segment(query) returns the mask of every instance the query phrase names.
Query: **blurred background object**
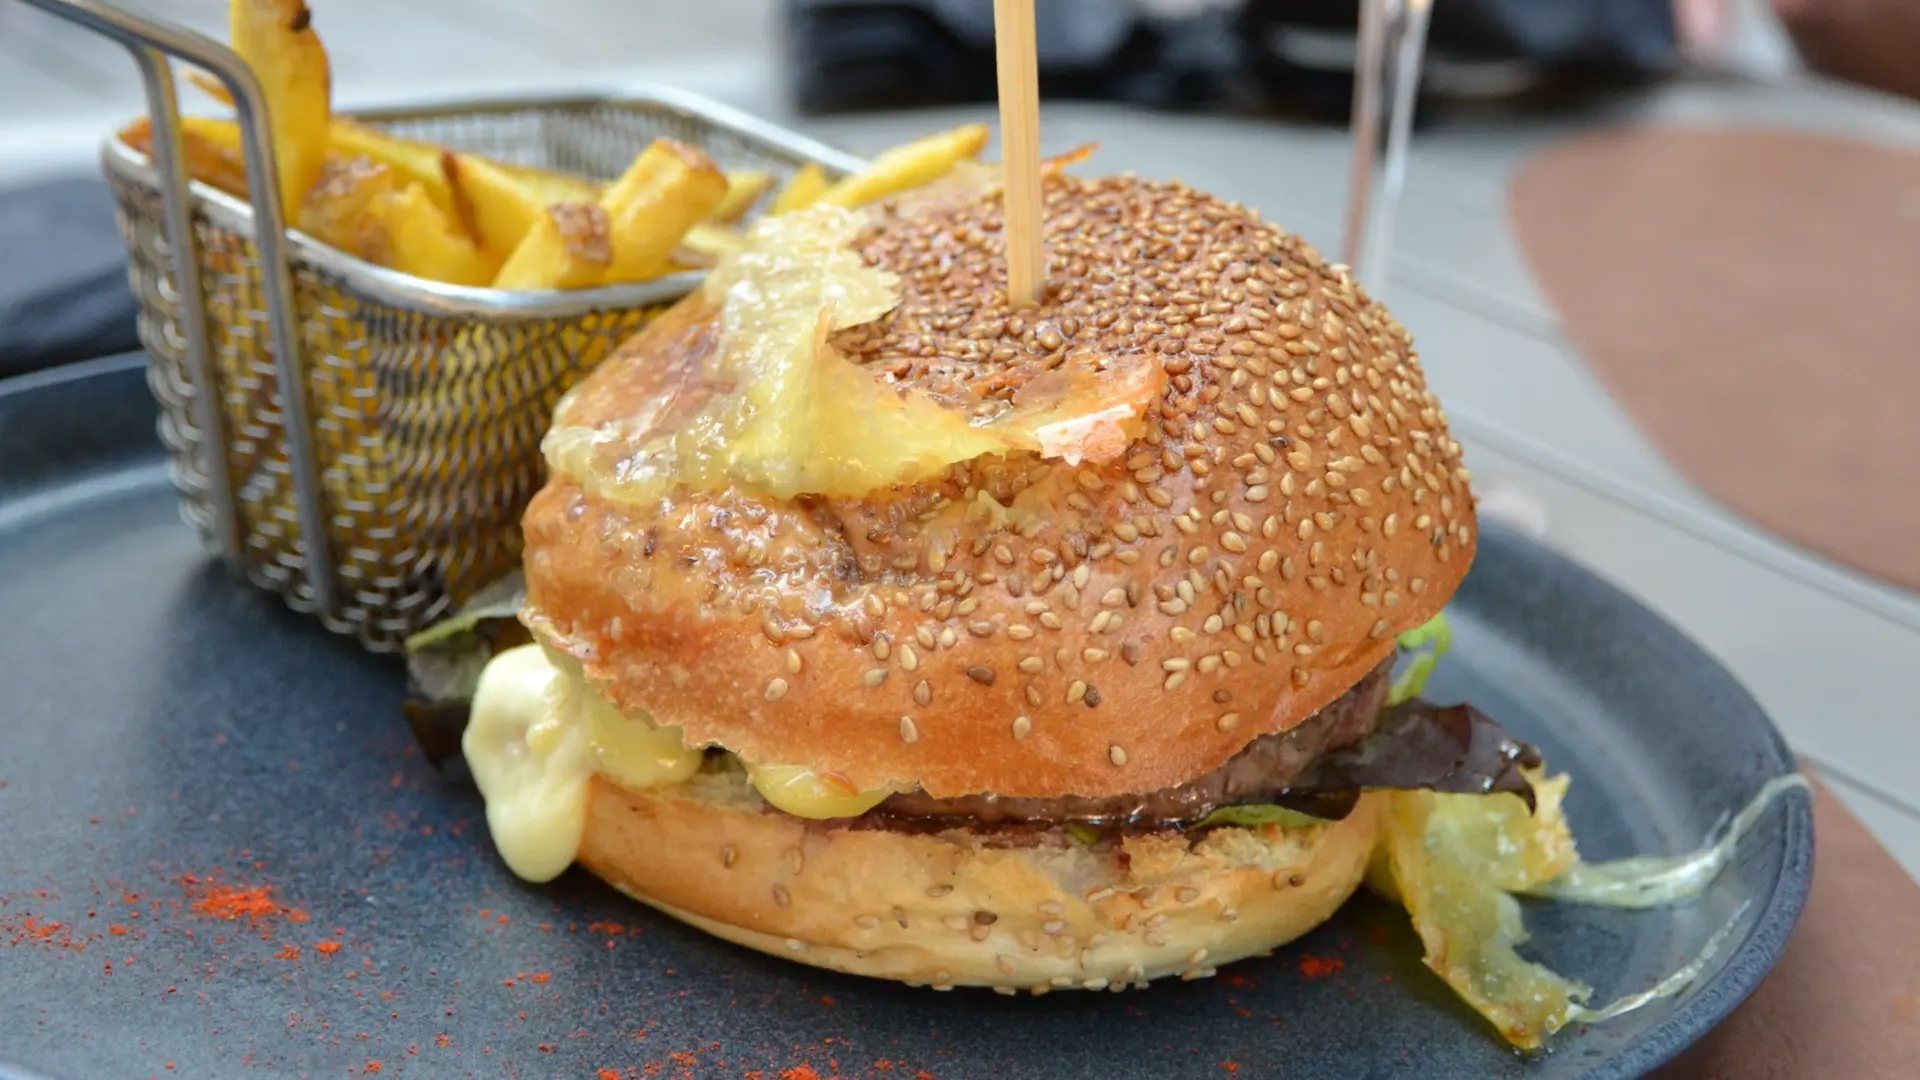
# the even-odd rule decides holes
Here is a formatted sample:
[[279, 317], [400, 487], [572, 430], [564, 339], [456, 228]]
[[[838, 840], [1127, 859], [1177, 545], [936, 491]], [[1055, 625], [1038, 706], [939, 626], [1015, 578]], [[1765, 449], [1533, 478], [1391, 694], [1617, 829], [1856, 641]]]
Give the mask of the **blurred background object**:
[[[0, 378], [139, 348], [135, 327], [136, 306], [128, 282], [125, 253], [114, 227], [106, 185], [96, 178], [73, 181], [44, 181], [14, 190], [0, 191]], [[31, 259], [11, 255], [32, 252]]]
[[[1094, 98], [1165, 108], [1191, 109], [1228, 104], [1263, 104], [1343, 123], [1350, 101], [1358, 4], [1350, 0], [1050, 0], [1036, 9], [1044, 89], [1050, 98]], [[1671, 73], [1682, 57], [1668, 0], [1450, 0], [1435, 6], [1424, 87], [1433, 101], [1508, 95], [1548, 88], [1639, 79]], [[806, 111], [988, 100], [993, 89], [991, 6], [978, 0], [784, 0], [794, 99]]]
[[1791, 36], [1810, 66], [1825, 74], [1891, 93], [1920, 99], [1920, 5], [1910, 0], [1773, 0]]

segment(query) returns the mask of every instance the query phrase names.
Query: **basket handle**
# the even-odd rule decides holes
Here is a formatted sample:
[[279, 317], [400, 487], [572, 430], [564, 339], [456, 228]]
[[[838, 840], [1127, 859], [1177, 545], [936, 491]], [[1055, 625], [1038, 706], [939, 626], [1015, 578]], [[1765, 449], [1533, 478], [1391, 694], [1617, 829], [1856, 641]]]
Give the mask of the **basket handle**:
[[217, 77], [234, 99], [255, 226], [253, 239], [262, 275], [287, 453], [292, 475], [305, 581], [314, 606], [326, 613], [337, 608], [337, 588], [315, 453], [286, 246], [285, 222], [264, 94], [251, 67], [227, 46], [173, 23], [136, 14], [101, 0], [21, 0], [28, 5], [112, 39], [126, 48], [140, 70], [148, 103], [156, 168], [162, 189], [165, 226], [187, 336], [189, 366], [196, 384], [196, 409], [203, 432], [203, 466], [211, 482], [217, 533], [224, 555], [237, 562], [242, 542], [218, 401], [217, 376], [210, 352], [205, 300], [200, 282], [176, 89], [170, 57], [190, 62]]

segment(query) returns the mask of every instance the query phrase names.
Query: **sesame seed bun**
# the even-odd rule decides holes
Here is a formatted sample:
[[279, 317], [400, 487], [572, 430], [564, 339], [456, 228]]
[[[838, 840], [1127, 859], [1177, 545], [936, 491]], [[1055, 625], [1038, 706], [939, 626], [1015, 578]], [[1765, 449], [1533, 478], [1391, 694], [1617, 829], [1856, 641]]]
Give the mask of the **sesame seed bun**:
[[[1465, 469], [1404, 329], [1339, 267], [1249, 211], [1173, 184], [1053, 177], [1045, 188], [1051, 284], [1042, 307], [1018, 313], [1006, 309], [996, 197], [881, 211], [856, 245], [870, 262], [899, 275], [901, 302], [882, 319], [838, 333], [833, 344], [880, 379], [970, 407], [990, 407], [1056, 367], [1097, 371], [1115, 358], [1152, 358], [1167, 374], [1137, 441], [1101, 463], [1022, 455], [960, 463], [938, 478], [851, 499], [772, 500], [733, 490], [681, 492], [644, 506], [595, 496], [556, 473], [524, 517], [530, 624], [543, 640], [581, 660], [588, 679], [624, 713], [683, 727], [691, 744], [724, 746], [751, 762], [808, 766], [864, 788], [917, 785], [931, 795], [1106, 796], [1177, 786], [1220, 766], [1258, 736], [1285, 731], [1334, 700], [1391, 653], [1395, 636], [1439, 612], [1472, 562], [1476, 529]], [[718, 391], [701, 376], [721, 337], [714, 301], [695, 295], [632, 341], [575, 390], [560, 420], [638, 446]], [[999, 521], [961, 512], [984, 492], [1028, 514]]]
[[960, 830], [926, 834], [822, 824], [768, 811], [736, 770], [703, 774], [691, 783], [635, 793], [598, 778], [593, 782], [580, 862], [622, 891], [706, 932], [769, 954], [830, 969], [936, 987], [990, 986], [1004, 990], [1133, 986], [1166, 975], [1207, 976], [1215, 966], [1273, 949], [1321, 924], [1354, 892], [1364, 875], [1377, 834], [1384, 796], [1368, 794], [1346, 820], [1308, 828], [1213, 829], [1197, 841], [1171, 833], [1132, 836], [1092, 849], [1053, 829], [1011, 844]]

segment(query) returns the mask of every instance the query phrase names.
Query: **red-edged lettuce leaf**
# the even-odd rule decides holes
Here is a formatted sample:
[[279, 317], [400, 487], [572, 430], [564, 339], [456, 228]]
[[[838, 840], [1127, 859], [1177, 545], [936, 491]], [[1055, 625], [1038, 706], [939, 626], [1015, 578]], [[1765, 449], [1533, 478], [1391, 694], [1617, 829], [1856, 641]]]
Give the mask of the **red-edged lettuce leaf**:
[[1540, 766], [1542, 759], [1537, 750], [1508, 733], [1501, 725], [1472, 706], [1464, 704], [1441, 706], [1419, 698], [1383, 710], [1373, 731], [1358, 742], [1323, 753], [1266, 802], [1317, 818], [1337, 820], [1347, 817], [1365, 790], [1422, 790], [1462, 794], [1512, 793], [1520, 797], [1531, 811], [1535, 805], [1533, 788], [1521, 770]]

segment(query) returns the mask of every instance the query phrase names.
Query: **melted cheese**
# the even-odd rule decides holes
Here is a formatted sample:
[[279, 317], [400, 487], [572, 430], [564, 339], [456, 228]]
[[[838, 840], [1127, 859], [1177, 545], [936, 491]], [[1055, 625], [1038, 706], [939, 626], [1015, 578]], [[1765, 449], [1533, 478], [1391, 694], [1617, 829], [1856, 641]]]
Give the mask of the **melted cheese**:
[[[646, 719], [625, 717], [588, 685], [572, 660], [551, 655], [537, 644], [504, 651], [486, 666], [477, 688], [462, 748], [485, 801], [489, 830], [504, 861], [518, 877], [538, 883], [554, 879], [575, 860], [586, 822], [588, 781], [596, 772], [627, 789], [641, 790], [682, 783], [699, 771], [704, 754], [686, 745], [680, 727], [656, 727]], [[884, 800], [892, 790], [861, 791], [839, 776], [795, 766], [748, 765], [750, 781], [769, 803], [790, 815], [813, 819], [859, 816]]]
[[825, 819], [860, 816], [892, 794], [891, 789], [861, 790], [836, 773], [821, 773], [799, 766], [748, 765], [747, 770], [753, 786], [773, 806], [793, 816], [811, 819]]
[[1156, 357], [1088, 355], [1023, 383], [1007, 411], [990, 418], [907, 383], [884, 382], [832, 346], [832, 333], [879, 320], [899, 304], [898, 277], [868, 264], [852, 245], [868, 221], [864, 215], [828, 205], [762, 219], [706, 279], [704, 297], [718, 306], [719, 341], [690, 383], [705, 397], [686, 410], [666, 410], [654, 395], [625, 417], [576, 418], [571, 398], [563, 402], [542, 445], [549, 466], [600, 498], [650, 506], [676, 489], [735, 491], [783, 500], [806, 494], [855, 497], [941, 475], [953, 465], [986, 456], [1037, 453], [1077, 463], [1113, 459], [1144, 432], [1144, 415], [1165, 387], [1167, 374]]

